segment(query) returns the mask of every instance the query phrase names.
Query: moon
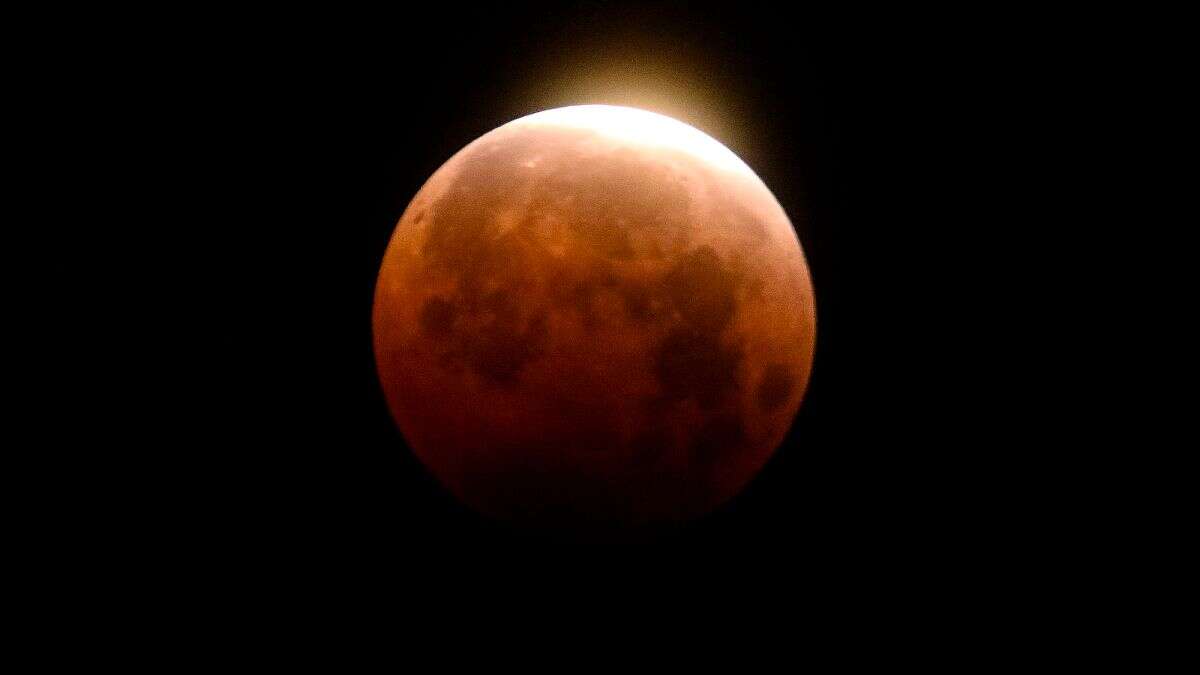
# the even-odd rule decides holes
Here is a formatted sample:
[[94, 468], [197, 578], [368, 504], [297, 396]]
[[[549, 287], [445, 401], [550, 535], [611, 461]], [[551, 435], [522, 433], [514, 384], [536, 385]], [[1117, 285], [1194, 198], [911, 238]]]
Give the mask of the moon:
[[485, 516], [522, 525], [579, 530], [629, 528], [684, 521], [709, 513], [741, 491], [777, 449], [800, 406], [812, 369], [816, 321], [812, 281], [797, 235], [781, 205], [751, 169], [718, 141], [675, 119], [633, 108], [589, 105], [547, 110], [510, 122], [478, 138], [442, 165], [418, 191], [396, 226], [379, 270], [373, 309], [374, 345], [378, 374], [391, 414], [412, 451], [450, 493]]

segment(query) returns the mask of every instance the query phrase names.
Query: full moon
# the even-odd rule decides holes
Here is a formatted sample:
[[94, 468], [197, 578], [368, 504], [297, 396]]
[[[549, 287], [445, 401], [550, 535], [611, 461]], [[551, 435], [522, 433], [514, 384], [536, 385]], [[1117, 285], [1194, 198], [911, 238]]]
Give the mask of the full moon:
[[770, 190], [735, 154], [699, 130], [665, 116], [632, 108], [588, 105], [547, 110], [507, 123], [472, 142], [441, 166], [418, 191], [396, 226], [379, 271], [373, 310], [374, 350], [387, 404], [404, 438], [423, 464], [460, 501], [488, 517], [522, 525], [568, 529], [627, 528], [684, 521], [712, 511], [741, 491], [778, 448], [801, 403], [812, 368], [816, 312], [809, 270], [794, 228]]

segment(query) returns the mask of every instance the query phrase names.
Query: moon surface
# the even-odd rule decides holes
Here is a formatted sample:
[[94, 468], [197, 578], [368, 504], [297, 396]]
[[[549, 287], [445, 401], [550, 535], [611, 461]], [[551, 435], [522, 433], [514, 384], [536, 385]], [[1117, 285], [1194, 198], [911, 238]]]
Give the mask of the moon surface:
[[779, 446], [799, 407], [810, 375], [815, 337], [815, 305], [808, 267], [791, 222], [766, 186], [734, 153], [696, 129], [655, 113], [615, 106], [572, 106], [529, 115], [484, 134], [441, 166], [417, 193], [395, 228], [378, 276], [373, 313], [374, 344], [379, 377], [392, 415], [417, 457], [457, 499], [487, 516], [514, 523], [559, 528], [623, 528], [687, 520], [711, 511], [741, 491]]

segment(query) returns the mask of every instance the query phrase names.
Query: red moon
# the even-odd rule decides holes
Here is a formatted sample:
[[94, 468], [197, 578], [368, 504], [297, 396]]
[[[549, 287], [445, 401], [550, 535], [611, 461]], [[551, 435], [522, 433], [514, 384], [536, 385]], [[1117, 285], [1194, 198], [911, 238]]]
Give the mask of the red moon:
[[742, 490], [775, 451], [796, 415], [810, 375], [815, 339], [815, 306], [809, 270], [794, 229], [783, 209], [754, 172], [720, 143], [688, 125], [655, 113], [615, 106], [571, 106], [529, 115], [484, 134], [441, 166], [417, 193], [395, 228], [379, 272], [373, 311], [374, 345], [379, 377], [392, 415], [417, 457], [457, 499], [487, 516], [514, 523], [561, 528], [621, 528], [683, 521], [710, 512]]

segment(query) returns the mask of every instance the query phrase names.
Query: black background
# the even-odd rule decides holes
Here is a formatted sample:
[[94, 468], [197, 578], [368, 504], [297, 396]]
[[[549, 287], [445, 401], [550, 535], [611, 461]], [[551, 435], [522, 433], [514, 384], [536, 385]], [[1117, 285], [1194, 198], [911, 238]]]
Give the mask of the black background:
[[[162, 139], [150, 167], [164, 234], [142, 247], [152, 262], [156, 305], [164, 318], [151, 340], [170, 388], [151, 393], [161, 423], [153, 451], [132, 470], [160, 508], [139, 509], [151, 530], [181, 543], [183, 556], [208, 578], [236, 578], [239, 584], [401, 595], [474, 583], [556, 595], [616, 579], [651, 587], [788, 589], [836, 604], [876, 592], [914, 592], [929, 575], [954, 575], [986, 553], [985, 534], [997, 527], [985, 499], [1009, 460], [990, 450], [1000, 431], [972, 420], [984, 401], [976, 391], [996, 365], [964, 339], [975, 330], [967, 279], [988, 239], [987, 210], [968, 198], [978, 172], [963, 157], [982, 151], [981, 133], [963, 120], [973, 104], [964, 85], [983, 73], [921, 15], [858, 15], [804, 7], [789, 14], [752, 3], [722, 5], [569, 3], [329, 14], [316, 11], [176, 17], [126, 54], [148, 108], [142, 118]], [[647, 541], [600, 545], [563, 542], [489, 523], [456, 504], [407, 450], [387, 411], [374, 371], [370, 320], [375, 278], [393, 226], [420, 185], [455, 151], [498, 125], [540, 109], [578, 103], [641, 104], [667, 112], [716, 136], [754, 168], [791, 216], [811, 267], [817, 294], [817, 354], [807, 396], [785, 443], [747, 491], [712, 516]], [[969, 25], [952, 41], [971, 42]]]

